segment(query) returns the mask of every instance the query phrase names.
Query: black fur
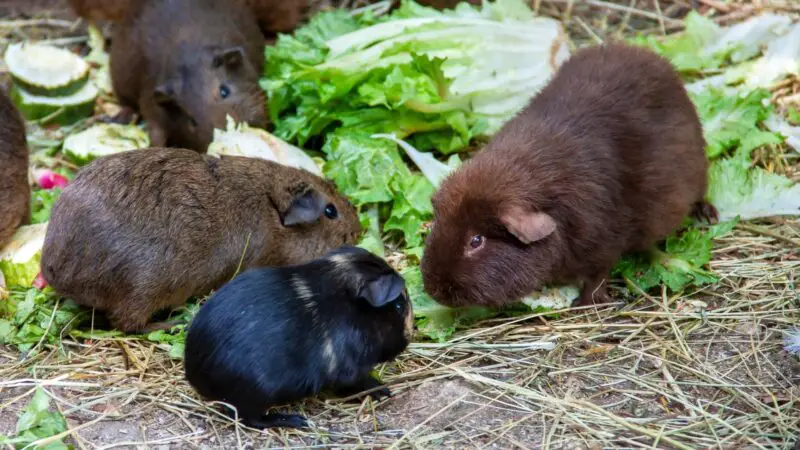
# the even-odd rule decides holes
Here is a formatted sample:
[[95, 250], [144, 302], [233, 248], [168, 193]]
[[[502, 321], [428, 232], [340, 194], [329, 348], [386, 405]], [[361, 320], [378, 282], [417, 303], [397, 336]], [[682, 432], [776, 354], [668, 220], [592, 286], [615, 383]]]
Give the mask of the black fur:
[[[412, 312], [402, 277], [379, 258], [360, 248], [345, 246], [306, 264], [276, 268], [257, 268], [246, 271], [216, 292], [200, 310], [188, 329], [185, 354], [185, 376], [200, 395], [210, 400], [220, 400], [235, 406], [244, 424], [257, 428], [278, 427], [306, 427], [306, 420], [300, 415], [264, 414], [270, 406], [297, 401], [326, 389], [340, 396], [348, 396], [381, 386], [368, 374], [374, 366], [393, 359], [407, 347], [411, 334]], [[378, 307], [373, 306], [392, 294], [394, 299]], [[388, 389], [384, 388], [371, 396], [389, 395]]]

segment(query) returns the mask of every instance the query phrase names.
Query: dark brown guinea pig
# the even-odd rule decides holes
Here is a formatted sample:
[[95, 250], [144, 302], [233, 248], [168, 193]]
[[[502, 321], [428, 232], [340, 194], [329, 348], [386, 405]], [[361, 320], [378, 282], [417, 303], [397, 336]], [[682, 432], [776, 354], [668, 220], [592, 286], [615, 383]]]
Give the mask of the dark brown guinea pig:
[[140, 0], [131, 6], [124, 20], [114, 27], [110, 56], [110, 67], [114, 91], [122, 104], [139, 110], [148, 123], [152, 147], [165, 146], [187, 148], [205, 153], [213, 137], [213, 128], [224, 128], [228, 114], [238, 121], [261, 127], [266, 126], [265, 97], [257, 82], [264, 66], [264, 40], [255, 18], [243, 0]]
[[122, 153], [99, 158], [81, 169], [54, 205], [42, 252], [41, 267], [43, 276], [55, 290], [83, 305], [106, 311], [112, 326], [126, 332], [143, 331], [160, 328], [166, 324], [146, 325], [154, 312], [183, 304], [189, 297], [206, 294], [232, 278], [237, 271], [258, 266], [281, 266], [306, 262], [342, 245], [355, 243], [360, 233], [360, 225], [355, 209], [329, 182], [306, 171], [255, 158], [225, 157], [218, 159], [189, 150], [155, 148]]
[[504, 126], [480, 153], [443, 181], [433, 198], [434, 220], [421, 265], [425, 290], [445, 305], [500, 305], [518, 300], [549, 283], [582, 282], [580, 306], [609, 300], [603, 280], [624, 252], [647, 250], [678, 227], [687, 215], [716, 220], [716, 209], [705, 201], [708, 163], [704, 151], [705, 144], [700, 121], [679, 77], [668, 61], [645, 49], [614, 44], [582, 49], [569, 58], [526, 108]]
[[29, 158], [24, 121], [4, 90], [0, 88], [0, 249], [4, 247], [20, 225], [27, 223], [29, 216], [29, 209], [31, 193], [28, 177], [28, 170]]

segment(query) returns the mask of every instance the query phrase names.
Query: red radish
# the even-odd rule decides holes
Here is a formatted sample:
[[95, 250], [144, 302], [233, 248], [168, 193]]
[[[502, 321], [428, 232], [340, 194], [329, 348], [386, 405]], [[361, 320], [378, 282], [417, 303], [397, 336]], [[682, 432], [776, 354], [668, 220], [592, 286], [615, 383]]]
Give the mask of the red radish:
[[43, 290], [46, 286], [47, 288], [48, 283], [40, 272], [35, 278], [32, 283], [32, 286], [40, 290]]
[[42, 188], [48, 190], [57, 187], [62, 188], [66, 187], [69, 182], [69, 180], [65, 177], [48, 169], [40, 169], [35, 172], [36, 183]]

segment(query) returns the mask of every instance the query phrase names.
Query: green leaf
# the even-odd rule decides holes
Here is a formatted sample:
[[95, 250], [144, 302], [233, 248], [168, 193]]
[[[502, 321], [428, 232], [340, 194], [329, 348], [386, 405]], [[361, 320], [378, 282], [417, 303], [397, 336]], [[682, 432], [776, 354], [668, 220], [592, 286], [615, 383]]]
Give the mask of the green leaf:
[[651, 36], [645, 37], [638, 37], [632, 40], [631, 43], [649, 48], [670, 60], [677, 70], [684, 72], [697, 72], [707, 69], [719, 68], [727, 56], [725, 52], [709, 55], [702, 50], [711, 45], [720, 34], [720, 28], [712, 20], [701, 15], [695, 11], [691, 11], [684, 20], [685, 28], [684, 32], [675, 34], [660, 40]]
[[783, 176], [769, 172], [759, 167], [750, 168], [749, 156], [738, 154], [733, 157], [713, 162], [709, 170], [709, 186], [708, 197], [718, 210], [721, 219], [726, 220], [736, 217], [747, 220], [764, 217], [800, 214], [800, 185]]
[[[41, 387], [37, 387], [31, 400], [22, 412], [16, 426], [16, 436], [8, 441], [20, 449], [33, 442], [63, 433], [67, 430], [66, 421], [61, 413], [49, 411], [50, 397]], [[59, 439], [47, 445], [39, 448], [52, 449], [67, 449], [72, 447], [66, 445]]]
[[400, 272], [406, 282], [406, 286], [411, 299], [417, 327], [419, 333], [433, 340], [440, 342], [446, 341], [458, 328], [466, 326], [477, 321], [492, 317], [501, 313], [503, 311], [482, 307], [449, 308], [438, 303], [424, 292], [421, 272], [418, 266], [411, 266]]
[[392, 205], [383, 228], [385, 231], [396, 230], [400, 232], [408, 246], [414, 247], [422, 244], [420, 229], [424, 223], [432, 218], [432, 207], [430, 199], [435, 189], [431, 183], [422, 175], [410, 171], [402, 159], [395, 143], [385, 139], [372, 137], [363, 133], [336, 132], [331, 135], [322, 150], [329, 156], [324, 171], [326, 176], [333, 180], [339, 189], [358, 207], [374, 204], [383, 204]]
[[41, 189], [32, 191], [31, 212], [31, 223], [34, 224], [43, 223], [49, 221], [53, 205], [62, 192], [60, 188], [54, 188], [47, 190]]
[[800, 125], [800, 112], [798, 109], [794, 108], [789, 108], [787, 111], [787, 118], [790, 124], [795, 125]]
[[381, 235], [380, 221], [377, 207], [371, 206], [359, 215], [361, 225], [363, 230], [366, 230], [358, 246], [363, 248], [380, 257], [385, 257], [385, 250]]
[[703, 267], [710, 262], [713, 245], [712, 240], [727, 233], [737, 224], [736, 219], [703, 229], [692, 227], [680, 233], [676, 233], [668, 237], [665, 241], [664, 249], [654, 249], [650, 252], [638, 253], [625, 256], [618, 262], [613, 271], [614, 275], [625, 278], [645, 292], [654, 287], [663, 283], [672, 291], [678, 291], [689, 285], [699, 286], [717, 281], [717, 277], [711, 272]]
[[759, 130], [757, 125], [768, 117], [772, 111], [772, 107], [768, 104], [764, 104], [771, 96], [770, 91], [763, 89], [754, 90], [742, 96], [726, 95], [722, 90], [710, 88], [705, 91], [692, 97], [703, 125], [704, 134], [707, 144], [706, 151], [709, 158], [715, 158], [732, 149], [741, 146], [748, 152], [763, 145], [780, 143], [783, 139], [777, 134]]

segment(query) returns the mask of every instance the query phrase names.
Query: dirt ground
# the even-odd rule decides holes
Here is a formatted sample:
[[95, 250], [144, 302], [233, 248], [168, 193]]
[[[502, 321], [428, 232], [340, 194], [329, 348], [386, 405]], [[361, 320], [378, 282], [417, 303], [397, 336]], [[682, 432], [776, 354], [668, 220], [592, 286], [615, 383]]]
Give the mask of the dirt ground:
[[[182, 377], [181, 361], [173, 360], [154, 343], [130, 338], [113, 338], [82, 342], [67, 340], [25, 361], [16, 348], [0, 346], [0, 434], [13, 434], [19, 413], [31, 398], [33, 385], [43, 385], [67, 420], [72, 434], [66, 441], [81, 449], [353, 448], [558, 449], [645, 448], [800, 449], [800, 360], [782, 349], [784, 332], [800, 324], [800, 297], [795, 282], [800, 274], [800, 250], [781, 239], [738, 230], [716, 243], [712, 268], [723, 277], [719, 283], [675, 296], [638, 296], [600, 307], [578, 310], [549, 319], [539, 314], [486, 321], [457, 334], [446, 343], [413, 343], [401, 357], [381, 370], [394, 395], [387, 400], [343, 403], [335, 399], [316, 398], [281, 409], [306, 414], [314, 426], [310, 431], [247, 429], [213, 411], [213, 406], [201, 401]], [[1, 0], [0, 18], [76, 20], [63, 0]], [[800, 219], [788, 219], [763, 222], [775, 235], [800, 240]], [[60, 36], [81, 35], [82, 23], [60, 32]], [[549, 7], [564, 9], [566, 1], [543, 2]], [[682, 12], [689, 2], [676, 2]], [[576, 30], [586, 29], [574, 20]], [[625, 6], [634, 2], [609, 2]]]

